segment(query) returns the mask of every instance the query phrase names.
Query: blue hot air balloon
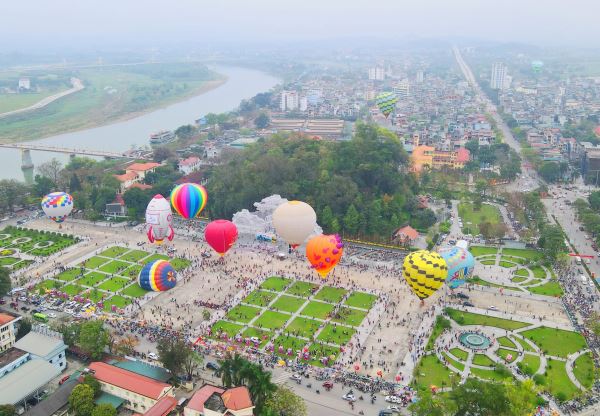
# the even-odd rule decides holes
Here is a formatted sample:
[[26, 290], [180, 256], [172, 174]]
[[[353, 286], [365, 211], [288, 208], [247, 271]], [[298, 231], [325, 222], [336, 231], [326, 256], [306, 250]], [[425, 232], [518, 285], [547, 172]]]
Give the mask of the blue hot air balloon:
[[475, 263], [473, 255], [464, 248], [454, 246], [442, 249], [438, 252], [442, 258], [447, 262], [448, 272], [446, 280], [447, 285], [452, 289], [457, 287], [464, 283], [466, 279], [472, 275]]

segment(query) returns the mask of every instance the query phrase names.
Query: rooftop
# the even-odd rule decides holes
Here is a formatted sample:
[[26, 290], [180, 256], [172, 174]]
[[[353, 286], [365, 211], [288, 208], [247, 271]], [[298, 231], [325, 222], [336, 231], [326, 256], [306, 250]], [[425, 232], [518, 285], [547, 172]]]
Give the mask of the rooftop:
[[0, 368], [1, 368], [15, 361], [21, 357], [27, 354], [28, 353], [24, 351], [17, 348], [12, 347], [7, 350], [1, 354], [0, 355]]
[[149, 162], [145, 163], [133, 163], [125, 168], [127, 172], [128, 171], [147, 171], [155, 168], [161, 166], [160, 163], [152, 162]]
[[224, 406], [226, 409], [236, 411], [253, 407], [249, 391], [245, 386], [237, 387], [225, 390], [215, 386], [209, 385], [204, 385], [193, 395], [186, 407], [203, 413], [205, 405], [217, 408]]
[[142, 361], [138, 361], [130, 360], [118, 361], [114, 360], [108, 363], [122, 369], [130, 371], [146, 377], [148, 377], [158, 381], [165, 382], [171, 378], [171, 373], [163, 368], [146, 363]]
[[221, 396], [226, 407], [231, 410], [239, 410], [248, 408], [253, 406], [250, 396], [249, 390], [244, 386], [240, 386], [242, 387], [237, 387], [226, 390]]
[[177, 406], [178, 402], [174, 397], [165, 396], [158, 401], [150, 409], [144, 413], [144, 416], [166, 416]]
[[67, 349], [62, 339], [48, 336], [37, 332], [32, 331], [15, 343], [15, 347], [40, 357], [45, 357], [49, 355], [53, 352], [61, 348]]
[[136, 393], [156, 400], [161, 397], [165, 389], [172, 388], [169, 384], [163, 383], [127, 370], [102, 362], [94, 362], [89, 365], [90, 370], [94, 370], [94, 376], [101, 381]]
[[2, 326], [8, 323], [18, 319], [18, 317], [14, 315], [4, 312], [0, 312], [0, 326]]
[[56, 367], [41, 359], [34, 359], [25, 363], [0, 379], [0, 403], [5, 404], [15, 404], [32, 395], [35, 391], [40, 389], [55, 377], [60, 374], [60, 370]]
[[204, 412], [204, 404], [212, 394], [216, 392], [220, 394], [224, 392], [224, 390], [218, 387], [210, 385], [204, 385], [192, 396], [186, 407], [200, 412]]
[[29, 409], [23, 416], [43, 416], [52, 415], [68, 404], [68, 399], [73, 389], [80, 383], [74, 379], [69, 379], [52, 394], [34, 407]]

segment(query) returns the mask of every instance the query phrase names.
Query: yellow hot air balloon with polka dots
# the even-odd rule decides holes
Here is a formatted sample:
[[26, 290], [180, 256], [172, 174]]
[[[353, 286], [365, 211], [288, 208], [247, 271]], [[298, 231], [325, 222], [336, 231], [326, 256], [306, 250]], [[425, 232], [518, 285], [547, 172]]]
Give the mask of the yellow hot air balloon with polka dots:
[[446, 262], [438, 253], [425, 250], [420, 250], [411, 253], [405, 257], [403, 264], [403, 275], [411, 289], [422, 301], [430, 296], [441, 287], [446, 279], [448, 271]]

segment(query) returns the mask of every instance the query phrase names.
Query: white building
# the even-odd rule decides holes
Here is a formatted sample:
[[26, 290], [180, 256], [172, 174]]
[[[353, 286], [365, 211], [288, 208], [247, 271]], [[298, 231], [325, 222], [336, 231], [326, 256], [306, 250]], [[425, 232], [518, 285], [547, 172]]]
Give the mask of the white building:
[[0, 353], [7, 350], [12, 347], [15, 343], [16, 331], [15, 325], [22, 317], [2, 312], [0, 315]]
[[186, 175], [190, 174], [192, 172], [199, 170], [201, 166], [201, 159], [195, 156], [191, 156], [187, 158], [180, 160], [178, 166], [179, 171]]
[[299, 102], [299, 110], [303, 112], [307, 111], [308, 107], [308, 100], [306, 96], [301, 96]]
[[397, 98], [400, 99], [405, 99], [409, 97], [410, 93], [410, 85], [408, 80], [406, 79], [405, 79], [401, 81], [394, 87], [394, 94], [395, 92]]
[[281, 96], [280, 107], [281, 111], [293, 111], [298, 109], [299, 105], [299, 99], [297, 91], [282, 91]]
[[18, 84], [18, 88], [21, 89], [30, 90], [31, 88], [31, 86], [30, 79], [25, 77], [24, 78], [20, 78]]
[[500, 62], [495, 62], [492, 66], [490, 85], [491, 89], [500, 90], [504, 89], [505, 85], [505, 80], [507, 69], [504, 64]]
[[[50, 330], [44, 330], [40, 328], [35, 328], [14, 344], [15, 347], [30, 354], [32, 359], [41, 359], [53, 365], [60, 371], [66, 370], [66, 359], [65, 352], [67, 348], [66, 344], [63, 342], [61, 334]], [[43, 333], [37, 331], [45, 331]]]
[[419, 83], [423, 83], [424, 79], [424, 71], [422, 70], [418, 70], [416, 76], [416, 82]]
[[368, 76], [369, 80], [383, 81], [385, 78], [385, 73], [384, 68], [380, 67], [373, 67], [368, 69]]

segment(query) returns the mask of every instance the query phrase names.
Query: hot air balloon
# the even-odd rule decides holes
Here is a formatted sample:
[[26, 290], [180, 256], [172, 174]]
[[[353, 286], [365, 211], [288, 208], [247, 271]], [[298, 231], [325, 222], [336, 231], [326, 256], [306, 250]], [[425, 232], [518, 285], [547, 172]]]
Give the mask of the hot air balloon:
[[391, 92], [386, 92], [379, 94], [376, 98], [376, 102], [379, 109], [383, 115], [387, 118], [392, 111], [393, 111], [398, 100], [395, 94]]
[[531, 64], [532, 70], [537, 73], [540, 72], [544, 65], [545, 64], [541, 61], [539, 60], [535, 60], [531, 62]]
[[169, 203], [162, 195], [158, 194], [148, 203], [145, 215], [146, 223], [149, 227], [147, 233], [148, 238], [151, 243], [162, 244], [165, 238], [172, 242], [174, 235], [174, 231], [172, 225], [172, 211]]
[[140, 272], [138, 276], [138, 283], [142, 289], [150, 291], [165, 291], [173, 288], [176, 284], [176, 274], [175, 270], [167, 260], [155, 260], [145, 265]]
[[422, 300], [427, 298], [438, 289], [442, 286], [447, 276], [448, 269], [445, 260], [437, 253], [424, 250], [420, 250], [411, 253], [405, 257], [403, 265], [403, 274], [412, 291]]
[[277, 233], [289, 244], [294, 248], [302, 244], [306, 239], [314, 230], [317, 224], [316, 219], [316, 214], [313, 208], [307, 203], [300, 201], [289, 201], [278, 206], [273, 213], [272, 217], [273, 225]]
[[452, 290], [453, 289], [464, 283], [467, 278], [470, 277], [473, 271], [475, 263], [474, 257], [465, 248], [455, 246], [442, 249], [439, 252], [440, 256], [445, 260], [448, 270], [446, 282]]
[[71, 195], [65, 192], [53, 192], [44, 197], [41, 202], [41, 207], [48, 218], [60, 224], [64, 221], [71, 212], [73, 208], [73, 199]]
[[322, 234], [309, 240], [306, 247], [306, 255], [312, 266], [321, 276], [324, 279], [327, 275], [339, 262], [342, 256], [344, 245], [339, 235], [326, 235]]
[[208, 224], [205, 229], [205, 238], [208, 244], [222, 257], [233, 245], [237, 239], [238, 235], [238, 231], [236, 225], [230, 221], [219, 219]]
[[205, 208], [208, 198], [206, 190], [203, 186], [193, 183], [185, 183], [175, 187], [172, 191], [170, 197], [172, 206], [178, 214], [187, 219], [197, 217], [202, 211]]

